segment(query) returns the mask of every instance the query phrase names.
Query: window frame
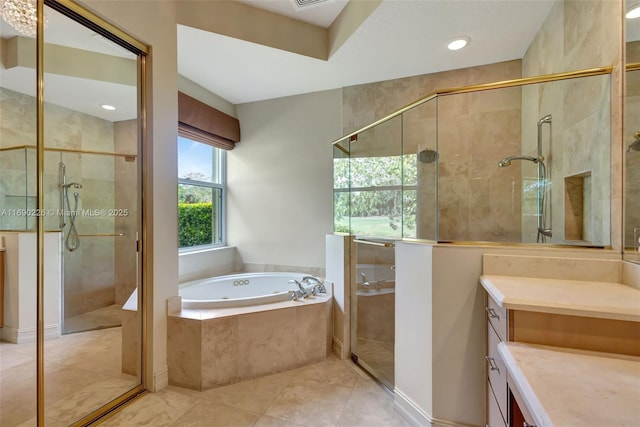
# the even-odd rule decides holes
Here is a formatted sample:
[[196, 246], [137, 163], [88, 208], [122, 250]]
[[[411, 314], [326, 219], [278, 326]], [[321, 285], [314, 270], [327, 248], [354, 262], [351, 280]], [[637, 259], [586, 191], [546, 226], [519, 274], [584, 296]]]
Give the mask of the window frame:
[[[226, 213], [226, 195], [227, 173], [226, 150], [183, 136], [180, 137], [183, 139], [212, 147], [212, 157], [211, 162], [214, 167], [213, 170], [219, 170], [220, 183], [202, 181], [178, 177], [178, 185], [187, 185], [215, 189], [219, 189], [219, 203], [216, 204], [217, 208], [217, 216], [219, 220], [218, 228], [217, 232], [219, 236], [218, 242], [213, 242], [210, 244], [182, 247], [178, 248], [179, 253], [183, 253], [223, 247], [227, 247], [226, 238], [226, 226], [227, 222]], [[214, 223], [212, 226], [212, 231], [215, 236]], [[216, 165], [216, 156], [218, 165]]]

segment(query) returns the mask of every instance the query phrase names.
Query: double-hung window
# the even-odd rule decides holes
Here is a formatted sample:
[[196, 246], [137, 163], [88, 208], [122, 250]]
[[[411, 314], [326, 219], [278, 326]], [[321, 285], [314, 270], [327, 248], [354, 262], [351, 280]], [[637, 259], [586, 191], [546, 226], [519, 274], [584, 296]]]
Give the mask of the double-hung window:
[[225, 169], [226, 151], [219, 148], [179, 136], [178, 141], [178, 229], [179, 249], [207, 246], [221, 246], [225, 244], [225, 221], [224, 217], [225, 191]]

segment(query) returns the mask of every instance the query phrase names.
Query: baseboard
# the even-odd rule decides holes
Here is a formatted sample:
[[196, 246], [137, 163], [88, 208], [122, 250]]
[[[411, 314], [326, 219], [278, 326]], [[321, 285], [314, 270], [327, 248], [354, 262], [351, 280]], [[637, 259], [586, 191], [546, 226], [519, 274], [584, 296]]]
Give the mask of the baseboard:
[[428, 427], [432, 426], [431, 417], [420, 409], [416, 404], [399, 390], [396, 388], [394, 391], [394, 408], [402, 417], [406, 421], [413, 427]]
[[342, 342], [335, 337], [333, 337], [332, 342], [332, 351], [341, 359], [346, 359], [347, 357], [343, 355], [343, 353], [344, 347]]
[[153, 373], [153, 380], [151, 386], [151, 391], [157, 392], [169, 385], [168, 367], [166, 366], [158, 372]]
[[[15, 328], [6, 326], [1, 329], [1, 334], [2, 340], [12, 343], [20, 344], [36, 342], [37, 336], [36, 327], [28, 328]], [[60, 336], [59, 324], [51, 324], [49, 325], [45, 325], [44, 330], [44, 339], [54, 339]]]
[[418, 427], [481, 427], [479, 426], [447, 420], [435, 418], [431, 416], [418, 407], [413, 401], [396, 388], [394, 391], [394, 408], [411, 426]]

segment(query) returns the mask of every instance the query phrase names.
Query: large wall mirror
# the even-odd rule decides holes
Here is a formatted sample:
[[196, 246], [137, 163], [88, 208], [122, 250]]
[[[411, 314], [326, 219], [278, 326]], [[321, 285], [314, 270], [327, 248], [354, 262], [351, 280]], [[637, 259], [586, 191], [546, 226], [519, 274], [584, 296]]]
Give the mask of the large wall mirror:
[[[141, 85], [145, 52], [71, 1], [44, 1], [45, 24], [43, 38], [44, 65], [40, 73], [36, 60], [36, 27], [15, 22], [11, 11], [5, 8], [0, 23], [2, 62], [0, 75], [0, 231], [6, 259], [4, 325], [0, 330], [0, 425], [7, 427], [36, 422], [51, 425], [85, 424], [111, 407], [142, 390], [143, 336], [141, 293], [142, 273], [137, 241], [142, 234], [141, 176], [143, 89]], [[41, 232], [36, 232], [37, 212], [44, 216], [44, 260], [43, 313], [37, 318], [36, 272], [38, 268], [36, 248]], [[37, 78], [42, 78], [44, 90], [42, 129], [37, 128]], [[35, 1], [16, 1], [20, 13], [35, 13]], [[38, 177], [44, 179], [41, 193], [38, 188]], [[43, 153], [43, 162], [37, 163], [37, 152]], [[38, 211], [38, 192], [44, 209]], [[36, 331], [43, 324], [43, 340]]]
[[626, 53], [625, 61], [627, 65], [625, 97], [623, 134], [624, 150], [623, 154], [625, 175], [624, 180], [624, 260], [640, 263], [640, 199], [638, 191], [640, 190], [640, 2], [628, 0], [626, 4], [626, 29], [625, 33]]

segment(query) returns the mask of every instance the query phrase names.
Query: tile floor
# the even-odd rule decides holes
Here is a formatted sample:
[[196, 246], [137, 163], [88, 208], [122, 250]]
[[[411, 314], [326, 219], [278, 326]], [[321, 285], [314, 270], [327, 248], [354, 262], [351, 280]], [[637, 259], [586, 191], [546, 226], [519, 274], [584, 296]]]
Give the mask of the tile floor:
[[326, 361], [302, 368], [201, 392], [170, 386], [157, 393], [148, 394], [105, 421], [101, 426], [119, 426], [242, 427], [246, 426], [267, 427], [324, 426], [400, 427], [409, 425], [394, 411], [391, 395], [359, 368], [350, 361], [342, 361], [331, 355]]
[[[349, 360], [343, 361], [332, 355], [324, 362], [273, 375], [201, 392], [170, 386], [157, 393], [149, 393], [104, 421], [101, 426], [212, 426], [236, 427], [251, 426], [348, 426], [381, 427], [408, 426], [393, 409], [392, 397], [383, 388]], [[58, 340], [46, 340], [45, 414], [47, 427], [65, 426], [135, 385], [135, 378], [120, 373], [120, 327], [61, 336]], [[20, 427], [35, 426], [35, 344], [13, 344], [1, 342], [0, 347], [0, 427]]]
[[[74, 334], [64, 335], [59, 338], [45, 341], [45, 418], [47, 427], [66, 426], [135, 386], [138, 382], [136, 378], [121, 373], [121, 328], [118, 327]], [[15, 344], [0, 341], [0, 427], [20, 427], [35, 426], [36, 398], [36, 355], [35, 343]]]
[[67, 318], [64, 323], [65, 333], [71, 333], [113, 327], [121, 325], [122, 305], [114, 304], [109, 306], [94, 310], [90, 312]]

